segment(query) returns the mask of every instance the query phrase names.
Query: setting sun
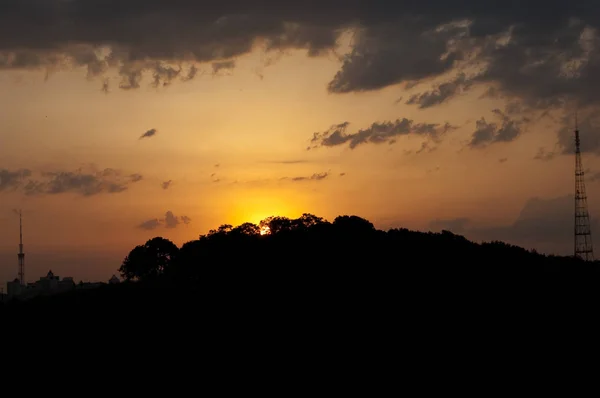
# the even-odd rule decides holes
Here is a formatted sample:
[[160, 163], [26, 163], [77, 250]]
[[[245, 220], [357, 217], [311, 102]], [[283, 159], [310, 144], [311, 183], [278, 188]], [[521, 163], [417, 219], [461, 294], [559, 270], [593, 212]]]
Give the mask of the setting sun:
[[270, 228], [267, 226], [262, 226], [260, 230], [260, 235], [266, 235], [270, 234]]

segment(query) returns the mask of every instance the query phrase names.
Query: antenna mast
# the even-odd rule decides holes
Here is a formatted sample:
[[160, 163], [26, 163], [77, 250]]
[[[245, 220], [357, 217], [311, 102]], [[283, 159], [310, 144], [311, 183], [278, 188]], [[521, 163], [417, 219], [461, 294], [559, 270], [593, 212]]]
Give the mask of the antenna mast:
[[582, 259], [586, 261], [593, 261], [594, 259], [591, 235], [591, 231], [589, 215], [587, 204], [587, 198], [584, 180], [584, 174], [581, 157], [580, 144], [580, 138], [576, 112], [575, 121], [575, 152], [576, 156], [575, 173], [575, 192], [574, 249], [574, 256]]
[[18, 258], [18, 262], [19, 270], [18, 274], [21, 285], [25, 285], [25, 275], [24, 271], [25, 267], [25, 263], [24, 261], [25, 255], [23, 251], [23, 244], [22, 221], [22, 213], [20, 209], [18, 212], [19, 216], [20, 230], [20, 238]]

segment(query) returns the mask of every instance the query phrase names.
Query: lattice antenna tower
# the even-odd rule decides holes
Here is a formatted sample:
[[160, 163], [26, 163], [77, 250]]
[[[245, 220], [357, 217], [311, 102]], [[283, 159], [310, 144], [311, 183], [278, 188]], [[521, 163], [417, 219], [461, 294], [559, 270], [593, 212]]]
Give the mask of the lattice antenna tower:
[[581, 155], [580, 146], [580, 138], [576, 113], [575, 122], [575, 155], [576, 160], [575, 167], [575, 203], [574, 226], [574, 256], [582, 259], [586, 261], [593, 261], [594, 259], [591, 234], [590, 219], [587, 204], [587, 199]]
[[18, 258], [18, 267], [19, 269], [18, 274], [21, 285], [25, 285], [25, 255], [23, 251], [23, 240], [22, 217], [22, 213], [20, 209], [18, 212], [19, 218], [20, 234], [20, 238]]

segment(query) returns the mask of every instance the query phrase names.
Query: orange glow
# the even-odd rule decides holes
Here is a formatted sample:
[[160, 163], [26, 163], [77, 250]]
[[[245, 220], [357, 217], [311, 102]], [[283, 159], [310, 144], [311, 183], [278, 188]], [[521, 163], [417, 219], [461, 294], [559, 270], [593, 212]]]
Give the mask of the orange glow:
[[[280, 216], [293, 218], [300, 215], [301, 211], [297, 210], [298, 204], [296, 203], [291, 204], [291, 200], [286, 198], [284, 194], [271, 193], [267, 191], [257, 192], [247, 192], [242, 202], [236, 201], [233, 205], [232, 213], [230, 218], [233, 225], [238, 225], [246, 222], [250, 222], [257, 225], [263, 220], [271, 216]], [[261, 236], [268, 232], [261, 228]]]
[[267, 226], [263, 226], [260, 231], [260, 235], [265, 235], [270, 234], [270, 228]]

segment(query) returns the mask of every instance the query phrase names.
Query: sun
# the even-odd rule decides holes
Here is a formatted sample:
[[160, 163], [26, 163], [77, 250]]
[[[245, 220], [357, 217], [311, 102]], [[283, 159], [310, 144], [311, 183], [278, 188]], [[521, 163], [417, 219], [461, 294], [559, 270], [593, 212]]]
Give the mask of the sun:
[[270, 234], [270, 228], [267, 226], [262, 226], [260, 230], [260, 235], [266, 235]]

